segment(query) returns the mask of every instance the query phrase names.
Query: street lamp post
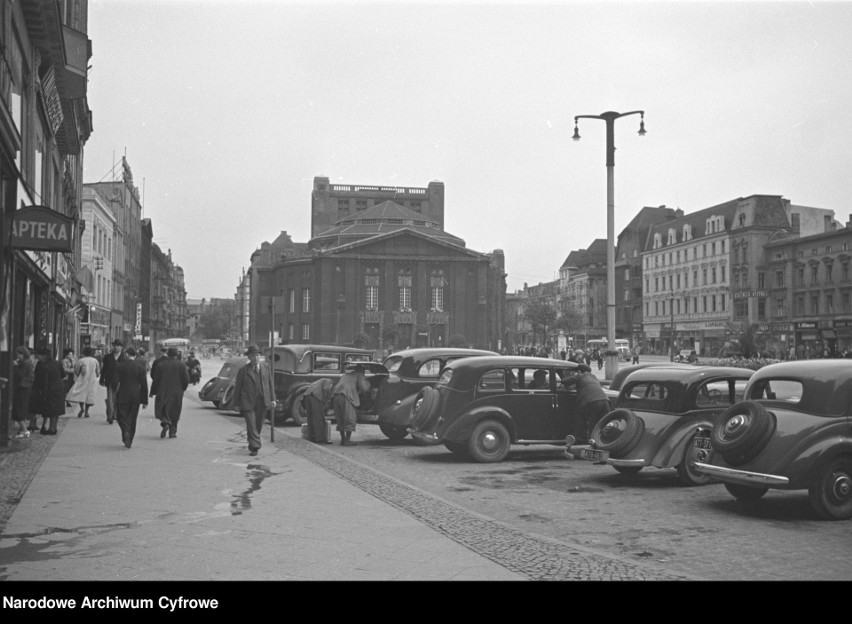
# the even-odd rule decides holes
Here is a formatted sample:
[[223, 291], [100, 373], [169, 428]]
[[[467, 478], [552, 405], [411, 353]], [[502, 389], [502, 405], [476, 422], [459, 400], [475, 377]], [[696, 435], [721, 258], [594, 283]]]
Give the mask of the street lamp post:
[[639, 114], [641, 118], [640, 127], [638, 134], [643, 137], [646, 133], [644, 123], [644, 111], [639, 110], [623, 113], [610, 111], [597, 115], [575, 115], [575, 126], [573, 140], [579, 141], [578, 118], [600, 119], [606, 121], [606, 156], [607, 178], [607, 325], [607, 353], [605, 361], [605, 379], [612, 380], [618, 369], [618, 358], [615, 346], [615, 288], [614, 203], [614, 123], [616, 119], [630, 115]]
[[674, 362], [675, 358], [675, 337], [674, 314], [674, 305], [675, 297], [674, 292], [672, 289], [670, 299], [670, 361]]

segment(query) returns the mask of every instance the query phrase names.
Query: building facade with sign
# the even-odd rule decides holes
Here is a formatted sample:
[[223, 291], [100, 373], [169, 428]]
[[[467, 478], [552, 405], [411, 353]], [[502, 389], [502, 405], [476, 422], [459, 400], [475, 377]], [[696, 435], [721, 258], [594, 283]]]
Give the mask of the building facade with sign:
[[116, 226], [116, 219], [112, 211], [99, 194], [90, 189], [83, 187], [83, 217], [85, 224], [81, 237], [81, 266], [89, 268], [90, 278], [84, 286], [83, 291], [85, 298], [82, 305], [88, 305], [88, 316], [84, 315], [81, 324], [80, 341], [81, 347], [89, 345], [104, 352], [108, 351], [110, 342], [114, 339], [111, 333], [111, 322], [114, 305], [113, 261]]
[[[9, 379], [16, 346], [47, 347], [60, 356], [65, 346], [76, 348], [79, 329], [75, 311], [80, 293], [79, 270], [83, 147], [91, 132], [91, 114], [87, 101], [87, 69], [92, 47], [87, 37], [87, 1], [62, 4], [32, 0], [0, 0], [0, 127], [0, 378]], [[0, 382], [0, 444], [6, 444], [13, 389]]]
[[833, 210], [793, 205], [781, 196], [753, 195], [734, 200], [656, 225], [651, 230], [643, 257], [643, 322], [645, 334], [652, 351], [667, 353], [693, 348], [701, 355], [718, 355], [739, 350], [736, 342], [748, 327], [767, 328], [759, 342], [763, 348], [776, 354], [788, 349], [792, 335], [788, 330], [790, 319], [785, 309], [770, 306], [768, 243], [779, 236], [788, 239], [830, 230], [834, 227]]

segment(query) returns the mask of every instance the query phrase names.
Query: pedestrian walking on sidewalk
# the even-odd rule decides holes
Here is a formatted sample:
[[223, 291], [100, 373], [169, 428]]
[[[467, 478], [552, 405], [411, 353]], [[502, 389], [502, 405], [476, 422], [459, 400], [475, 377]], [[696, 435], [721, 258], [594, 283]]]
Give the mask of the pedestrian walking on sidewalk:
[[310, 384], [303, 395], [308, 415], [308, 425], [309, 439], [313, 442], [320, 444], [333, 444], [327, 435], [328, 429], [326, 415], [332, 399], [334, 386], [333, 382], [327, 378], [322, 378]]
[[365, 369], [363, 365], [357, 364], [341, 376], [333, 391], [333, 406], [337, 425], [336, 429], [340, 432], [341, 440], [341, 446], [357, 444], [351, 441], [351, 435], [356, 430], [357, 418], [356, 408], [360, 406], [360, 393], [369, 391], [371, 387], [365, 376]]
[[267, 362], [260, 362], [260, 350], [257, 345], [251, 344], [245, 354], [250, 360], [239, 369], [236, 376], [232, 400], [232, 404], [245, 419], [248, 445], [250, 455], [255, 456], [261, 447], [261, 437], [264, 421], [267, 411], [274, 410], [276, 405], [272, 372]]
[[136, 358], [136, 350], [132, 347], [128, 347], [125, 352], [126, 358], [117, 364], [115, 371], [115, 376], [117, 384], [116, 393], [116, 419], [120, 428], [124, 445], [130, 449], [135, 435], [137, 422], [140, 405], [147, 408], [148, 400], [148, 388], [146, 367], [144, 362]]
[[189, 384], [189, 376], [185, 365], [179, 358], [179, 350], [174, 347], [169, 347], [167, 351], [167, 359], [159, 361], [154, 372], [150, 395], [156, 397], [155, 405], [161, 405], [161, 412], [155, 414], [161, 424], [160, 438], [165, 438], [167, 434], [171, 438], [176, 438], [177, 428], [181, 413], [184, 393]]
[[66, 401], [79, 404], [80, 410], [77, 417], [89, 417], [89, 409], [94, 404], [96, 391], [100, 375], [100, 364], [94, 356], [94, 351], [92, 347], [88, 346], [83, 349], [83, 356], [77, 362], [75, 366], [75, 383], [66, 396]]
[[[151, 364], [150, 371], [151, 380], [153, 381], [157, 366], [168, 359], [166, 347], [161, 347], [159, 355], [154, 360]], [[155, 417], [162, 422], [165, 418], [164, 410], [164, 404], [160, 397], [156, 396], [152, 392], [151, 396], [154, 396], [154, 409]]]
[[27, 428], [30, 401], [34, 379], [34, 368], [29, 350], [24, 346], [18, 346], [16, 350], [16, 357], [13, 367], [13, 384], [14, 400], [12, 414], [12, 419], [17, 424], [18, 430], [14, 435], [15, 439], [29, 437], [30, 432]]
[[[65, 394], [67, 394], [73, 386], [75, 378], [74, 371], [75, 364], [74, 351], [72, 348], [64, 348], [62, 364], [64, 376], [64, 386]], [[66, 401], [66, 407], [70, 407], [72, 406], [71, 402]]]
[[[41, 414], [42, 418], [41, 435], [56, 435], [59, 416], [65, 415], [65, 400], [64, 371], [61, 363], [52, 357], [52, 353], [49, 347], [42, 347], [37, 350], [38, 363], [35, 368], [34, 381], [31, 400], [31, 413]], [[34, 429], [36, 425], [36, 419], [33, 415], [29, 425]]]
[[106, 415], [108, 424], [112, 424], [115, 419], [115, 395], [117, 382], [115, 378], [115, 371], [117, 364], [125, 359], [124, 352], [124, 343], [117, 339], [113, 341], [113, 351], [104, 356], [101, 370], [100, 381], [100, 385], [106, 387]]

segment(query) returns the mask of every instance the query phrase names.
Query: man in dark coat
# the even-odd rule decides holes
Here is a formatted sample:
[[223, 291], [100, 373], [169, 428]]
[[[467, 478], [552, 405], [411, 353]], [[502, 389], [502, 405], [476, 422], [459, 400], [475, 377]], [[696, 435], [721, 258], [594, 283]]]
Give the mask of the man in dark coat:
[[113, 351], [104, 356], [101, 370], [100, 381], [100, 385], [106, 387], [106, 414], [108, 425], [114, 422], [116, 413], [115, 404], [115, 394], [117, 382], [115, 378], [115, 371], [117, 364], [125, 359], [123, 351], [125, 346], [121, 340], [117, 339], [113, 341]]
[[38, 404], [39, 412], [42, 416], [41, 434], [56, 435], [59, 417], [65, 414], [65, 396], [64, 371], [61, 363], [52, 357], [51, 350], [47, 347], [38, 348], [36, 353], [38, 361], [34, 371], [33, 396]]
[[116, 400], [116, 419], [121, 430], [123, 443], [129, 450], [135, 436], [137, 420], [140, 406], [147, 407], [148, 399], [147, 371], [143, 361], [136, 359], [136, 350], [129, 346], [126, 350], [126, 358], [117, 364], [114, 375], [117, 381]]
[[276, 407], [272, 372], [268, 363], [260, 361], [260, 350], [257, 345], [250, 345], [245, 355], [249, 358], [249, 362], [239, 369], [236, 377], [232, 401], [232, 405], [239, 410], [246, 423], [248, 444], [250, 455], [255, 456], [261, 447], [261, 435], [266, 412]]
[[599, 420], [610, 411], [609, 401], [596, 376], [591, 372], [591, 368], [585, 364], [579, 364], [576, 373], [563, 379], [564, 387], [576, 386], [578, 394], [578, 416], [577, 439], [584, 438], [583, 443], [587, 442], [592, 431]]
[[[152, 383], [158, 365], [168, 359], [167, 351], [167, 347], [160, 347], [160, 353], [154, 360], [151, 365], [150, 372]], [[164, 404], [160, 397], [156, 396], [152, 392], [151, 396], [155, 396], [154, 405], [155, 417], [162, 422], [165, 418], [164, 409]]]
[[165, 438], [167, 433], [170, 438], [176, 438], [177, 425], [181, 415], [183, 395], [189, 384], [189, 376], [185, 365], [179, 358], [179, 353], [176, 348], [170, 347], [167, 352], [168, 359], [159, 361], [153, 373], [153, 381], [150, 391], [150, 396], [156, 396], [156, 404], [162, 405], [162, 412], [154, 414], [161, 422], [161, 438]]

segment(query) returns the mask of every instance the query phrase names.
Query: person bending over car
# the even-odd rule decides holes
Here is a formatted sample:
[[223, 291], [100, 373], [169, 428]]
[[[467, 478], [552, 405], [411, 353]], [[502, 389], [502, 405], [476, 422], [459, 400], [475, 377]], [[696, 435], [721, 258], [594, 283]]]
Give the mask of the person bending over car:
[[581, 363], [573, 374], [565, 378], [562, 383], [567, 388], [575, 386], [578, 393], [578, 416], [579, 420], [578, 435], [584, 438], [582, 443], [587, 443], [592, 431], [599, 420], [610, 411], [610, 405], [606, 395], [598, 380], [592, 372], [590, 366]]

